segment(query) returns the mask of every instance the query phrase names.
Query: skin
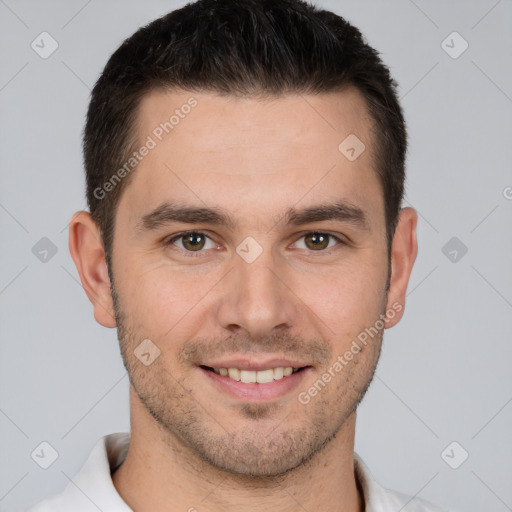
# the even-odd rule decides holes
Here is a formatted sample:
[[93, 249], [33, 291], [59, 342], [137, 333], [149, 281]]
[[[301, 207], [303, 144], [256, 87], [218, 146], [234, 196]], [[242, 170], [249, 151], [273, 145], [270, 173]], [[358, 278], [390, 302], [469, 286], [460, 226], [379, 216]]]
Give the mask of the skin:
[[[126, 462], [113, 474], [113, 483], [121, 496], [134, 511], [182, 511], [317, 510], [362, 512], [365, 508], [354, 475], [353, 463], [356, 408], [370, 383], [379, 358], [383, 329], [307, 404], [299, 403], [298, 393], [309, 389], [351, 345], [356, 336], [393, 308], [396, 313], [385, 322], [388, 329], [402, 317], [407, 285], [417, 251], [415, 210], [402, 208], [389, 262], [387, 254], [383, 193], [374, 168], [372, 124], [362, 96], [353, 88], [341, 92], [311, 96], [289, 95], [272, 99], [239, 99], [179, 91], [152, 91], [141, 101], [137, 129], [142, 142], [172, 112], [193, 96], [199, 104], [139, 164], [120, 201], [116, 215], [112, 259], [115, 294], [112, 298], [100, 233], [87, 211], [75, 213], [70, 226], [70, 250], [85, 290], [94, 307], [95, 318], [103, 327], [117, 327], [123, 356], [130, 378], [131, 443]], [[279, 397], [257, 403], [231, 396], [217, 386], [197, 364], [236, 355], [247, 359], [278, 357], [299, 360], [310, 366], [294, 389]], [[234, 230], [206, 223], [194, 225], [181, 222], [164, 225], [153, 231], [140, 232], [135, 229], [140, 218], [165, 201], [179, 200], [193, 206], [217, 206], [232, 214], [238, 224]], [[292, 227], [283, 222], [283, 212], [290, 207], [299, 208], [342, 200], [360, 208], [366, 214], [366, 229], [349, 221], [325, 220]], [[352, 132], [365, 144], [366, 150], [352, 163], [337, 148]], [[135, 348], [147, 337], [160, 349], [160, 356], [147, 367], [134, 356]], [[191, 251], [182, 238], [168, 244], [171, 237], [192, 229], [208, 236], [200, 253]], [[235, 250], [248, 235], [263, 249], [258, 258], [249, 264]], [[342, 240], [331, 239], [318, 249], [306, 235], [314, 231], [331, 234]]]

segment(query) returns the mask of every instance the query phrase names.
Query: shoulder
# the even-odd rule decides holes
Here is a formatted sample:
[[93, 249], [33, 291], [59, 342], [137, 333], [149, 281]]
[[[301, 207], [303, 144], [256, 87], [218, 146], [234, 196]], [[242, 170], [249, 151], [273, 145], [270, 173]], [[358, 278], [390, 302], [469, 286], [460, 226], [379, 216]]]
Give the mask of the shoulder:
[[396, 491], [384, 489], [389, 503], [389, 508], [383, 509], [383, 512], [389, 510], [394, 512], [398, 510], [402, 512], [448, 512], [423, 499], [406, 495]]
[[129, 433], [113, 433], [105, 436], [98, 440], [81, 469], [67, 485], [62, 492], [50, 495], [30, 508], [27, 512], [82, 512], [97, 512], [101, 510], [112, 512], [130, 512], [129, 508], [119, 495], [112, 482], [111, 473], [123, 461], [128, 449], [130, 438]]
[[62, 492], [50, 495], [32, 507], [26, 512], [69, 512], [70, 505], [72, 505], [75, 511], [78, 512], [84, 510], [88, 510], [87, 504], [83, 502], [85, 496], [80, 496], [76, 494], [68, 487], [65, 492]]
[[427, 501], [420, 498], [411, 496], [392, 490], [387, 489], [381, 486], [373, 477], [369, 469], [359, 455], [355, 452], [354, 457], [354, 467], [357, 481], [363, 493], [365, 504], [365, 512], [447, 512]]

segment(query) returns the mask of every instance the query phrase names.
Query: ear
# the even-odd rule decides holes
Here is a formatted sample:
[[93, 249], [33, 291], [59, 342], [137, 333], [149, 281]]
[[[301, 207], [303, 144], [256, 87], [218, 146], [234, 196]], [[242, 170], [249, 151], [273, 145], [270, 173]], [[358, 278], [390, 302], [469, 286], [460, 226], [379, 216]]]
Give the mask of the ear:
[[416, 257], [418, 248], [417, 243], [416, 229], [418, 216], [416, 212], [413, 208], [407, 207], [400, 210], [399, 218], [393, 239], [391, 255], [391, 272], [390, 281], [387, 299], [387, 311], [391, 310], [395, 312], [394, 317], [389, 316], [386, 322], [386, 328], [392, 327], [398, 323], [402, 317], [404, 312], [406, 292], [409, 279]]
[[99, 228], [88, 212], [81, 211], [74, 214], [70, 222], [69, 233], [69, 249], [79, 274], [82, 285], [94, 309], [94, 316], [97, 322], [106, 327], [116, 327], [113, 304], [110, 288], [110, 284], [103, 245]]

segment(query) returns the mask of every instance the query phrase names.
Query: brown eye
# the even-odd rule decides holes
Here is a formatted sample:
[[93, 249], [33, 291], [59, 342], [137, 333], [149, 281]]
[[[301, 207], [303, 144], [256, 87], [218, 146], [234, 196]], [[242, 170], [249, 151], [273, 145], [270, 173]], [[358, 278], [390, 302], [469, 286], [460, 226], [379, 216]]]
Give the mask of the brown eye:
[[[214, 248], [215, 244], [208, 236], [203, 233], [199, 232], [185, 232], [187, 233], [182, 233], [174, 237], [168, 241], [168, 245], [174, 245], [184, 251], [189, 252], [195, 252], [199, 253], [204, 249]], [[207, 242], [210, 242], [211, 246], [210, 247], [206, 247]]]
[[344, 245], [344, 241], [334, 235], [323, 232], [311, 232], [302, 236], [294, 245], [298, 248], [308, 250], [315, 252], [323, 252], [328, 253], [332, 249], [336, 249], [336, 246]]
[[202, 234], [198, 233], [191, 233], [183, 236], [183, 246], [188, 250], [193, 250], [199, 249], [199, 250], [203, 248], [205, 243], [205, 238]]
[[314, 232], [304, 236], [308, 248], [315, 250], [322, 250], [328, 247], [331, 236], [325, 233]]

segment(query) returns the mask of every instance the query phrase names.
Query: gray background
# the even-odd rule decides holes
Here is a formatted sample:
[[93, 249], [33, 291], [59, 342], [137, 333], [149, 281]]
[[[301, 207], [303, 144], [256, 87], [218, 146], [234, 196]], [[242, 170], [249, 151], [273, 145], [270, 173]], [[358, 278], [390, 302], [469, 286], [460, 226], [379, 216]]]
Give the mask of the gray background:
[[[356, 24], [379, 51], [398, 82], [410, 132], [406, 202], [419, 210], [419, 255], [410, 282], [406, 315], [398, 326], [386, 332], [382, 356], [374, 381], [359, 410], [356, 449], [382, 485], [420, 496], [453, 511], [502, 512], [512, 509], [512, 268], [512, 126], [512, 2], [508, 0], [452, 1], [396, 0], [392, 1], [317, 1]], [[82, 465], [96, 440], [106, 433], [128, 430], [128, 380], [119, 356], [116, 332], [97, 325], [67, 248], [67, 224], [73, 212], [85, 208], [80, 138], [90, 90], [111, 53], [138, 27], [184, 3], [171, 1], [117, 2], [84, 1], [50, 2], [0, 0], [1, 74], [0, 82], [1, 142], [0, 223], [1, 227], [0, 294], [1, 355], [0, 360], [0, 509], [21, 510], [47, 494], [62, 489]], [[48, 59], [42, 59], [30, 46], [42, 31], [48, 31], [60, 46]], [[48, 441], [60, 455], [45, 471], [30, 456], [41, 441]], [[42, 237], [49, 238], [58, 251], [42, 262], [31, 250]], [[464, 43], [458, 36], [447, 38], [455, 30], [470, 44], [467, 50], [456, 58]], [[447, 464], [459, 465], [466, 450], [470, 457], [455, 470]], [[443, 457], [442, 453], [453, 440], [459, 443]], [[455, 236], [458, 246], [442, 247]], [[461, 243], [469, 250], [463, 256]]]

